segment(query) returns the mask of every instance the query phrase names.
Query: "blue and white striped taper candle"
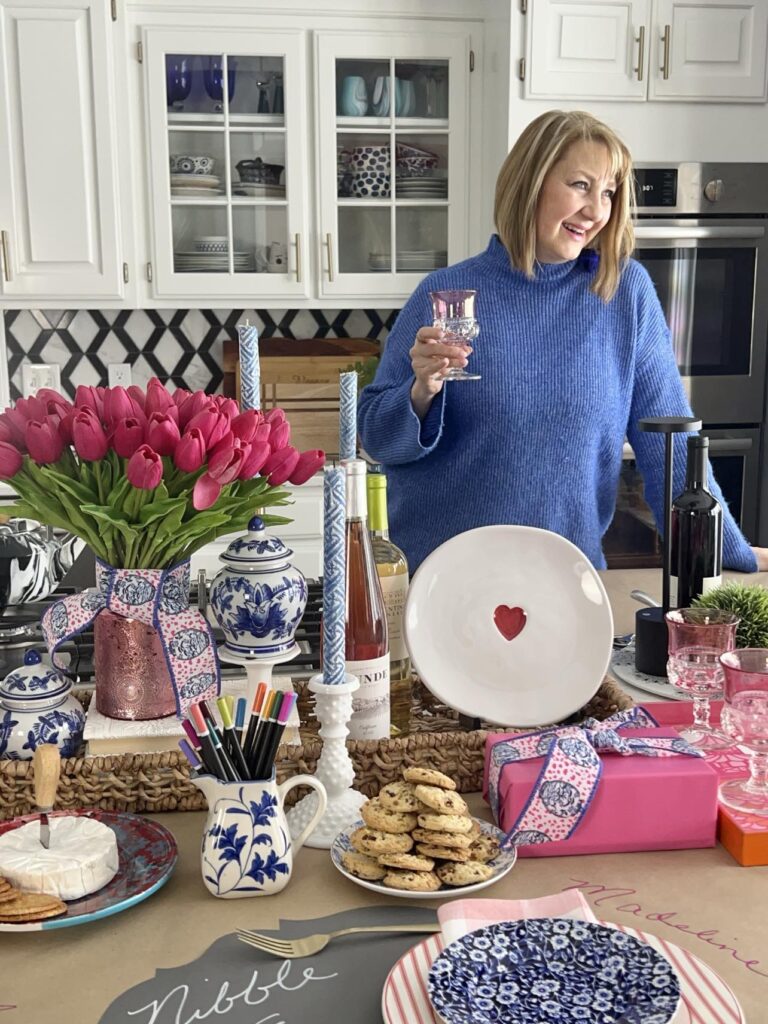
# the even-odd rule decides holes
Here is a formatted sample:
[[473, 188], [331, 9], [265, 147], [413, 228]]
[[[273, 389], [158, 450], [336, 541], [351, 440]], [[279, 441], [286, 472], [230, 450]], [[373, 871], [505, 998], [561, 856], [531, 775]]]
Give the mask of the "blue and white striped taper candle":
[[260, 368], [258, 346], [258, 334], [256, 326], [251, 325], [247, 319], [245, 323], [238, 325], [239, 349], [241, 407], [243, 411], [250, 409], [259, 410], [261, 405], [260, 398]]
[[341, 460], [357, 458], [357, 396], [358, 376], [356, 371], [340, 373], [339, 438], [339, 456]]
[[344, 467], [329, 467], [324, 470], [324, 538], [323, 565], [323, 683], [327, 685], [338, 685], [345, 683], [345, 628], [346, 606], [346, 538], [345, 531], [346, 475]]

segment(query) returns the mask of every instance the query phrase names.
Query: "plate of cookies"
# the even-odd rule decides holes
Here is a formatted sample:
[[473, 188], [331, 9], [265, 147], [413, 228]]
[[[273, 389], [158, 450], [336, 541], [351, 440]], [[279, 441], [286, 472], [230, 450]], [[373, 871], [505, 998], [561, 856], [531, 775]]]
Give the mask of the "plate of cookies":
[[439, 771], [421, 767], [404, 769], [404, 779], [383, 786], [378, 795], [361, 806], [361, 819], [339, 832], [331, 847], [331, 857], [335, 867], [352, 882], [376, 892], [413, 899], [446, 898], [452, 894], [474, 892], [493, 884], [511, 870], [516, 860], [516, 850], [501, 850], [500, 843], [503, 833], [492, 824], [472, 817], [463, 798], [456, 791], [455, 782]]

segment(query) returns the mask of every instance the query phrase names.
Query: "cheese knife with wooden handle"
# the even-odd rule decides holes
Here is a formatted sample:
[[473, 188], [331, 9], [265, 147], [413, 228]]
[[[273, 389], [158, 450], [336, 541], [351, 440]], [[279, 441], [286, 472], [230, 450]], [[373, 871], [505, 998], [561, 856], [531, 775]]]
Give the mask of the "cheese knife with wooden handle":
[[47, 812], [52, 810], [55, 801], [61, 766], [61, 759], [58, 747], [52, 744], [41, 744], [35, 750], [33, 758], [34, 790], [35, 802], [41, 812], [40, 825], [40, 841], [42, 846], [47, 849], [50, 843], [50, 829]]

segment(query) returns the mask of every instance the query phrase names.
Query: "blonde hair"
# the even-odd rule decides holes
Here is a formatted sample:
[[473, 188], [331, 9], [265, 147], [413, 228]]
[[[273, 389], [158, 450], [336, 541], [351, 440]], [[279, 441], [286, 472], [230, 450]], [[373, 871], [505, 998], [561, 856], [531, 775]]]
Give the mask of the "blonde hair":
[[630, 212], [634, 204], [634, 179], [631, 156], [627, 147], [611, 129], [587, 112], [552, 110], [538, 117], [525, 128], [502, 165], [496, 183], [494, 214], [496, 229], [514, 267], [533, 278], [536, 244], [536, 210], [543, 183], [555, 164], [562, 159], [570, 146], [581, 141], [596, 142], [605, 146], [609, 154], [610, 172], [617, 182], [609, 219], [592, 243], [600, 255], [599, 265], [591, 284], [592, 291], [607, 302], [612, 298], [618, 286], [622, 267], [634, 248], [634, 234]]

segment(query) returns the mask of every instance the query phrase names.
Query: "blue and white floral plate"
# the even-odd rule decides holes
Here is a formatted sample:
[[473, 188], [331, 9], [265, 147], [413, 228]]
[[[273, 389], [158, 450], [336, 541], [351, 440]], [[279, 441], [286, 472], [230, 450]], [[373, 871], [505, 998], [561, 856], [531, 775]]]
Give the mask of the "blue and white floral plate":
[[[419, 892], [394, 889], [377, 882], [360, 878], [350, 873], [342, 862], [342, 854], [354, 850], [349, 837], [358, 828], [364, 826], [365, 822], [361, 819], [352, 824], [338, 834], [331, 845], [330, 851], [332, 862], [339, 872], [352, 882], [362, 887], [389, 897], [399, 897], [409, 899], [444, 899], [454, 896], [464, 896], [469, 893], [478, 891], [492, 885], [507, 874], [515, 864], [517, 857], [516, 849], [502, 850], [496, 858], [487, 864], [493, 871], [493, 876], [482, 882], [459, 887], [443, 885], [439, 890], [432, 892]], [[480, 826], [483, 833], [501, 840], [504, 833], [492, 824], [478, 819], [474, 819]]]
[[[119, 871], [106, 886], [87, 896], [67, 902], [67, 911], [60, 916], [39, 921], [19, 923], [0, 923], [0, 932], [40, 931], [67, 927], [91, 922], [127, 909], [146, 899], [164, 885], [174, 869], [177, 858], [177, 846], [173, 835], [162, 824], [135, 814], [94, 810], [57, 811], [50, 813], [48, 818], [73, 815], [90, 817], [110, 827], [116, 834], [119, 858]], [[0, 834], [19, 827], [29, 821], [39, 820], [39, 815], [34, 814], [17, 818], [0, 824]]]
[[668, 960], [650, 946], [622, 932], [603, 925], [561, 918], [535, 918], [494, 924], [467, 934], [447, 947], [433, 963], [428, 976], [429, 996], [434, 1010], [445, 1024], [573, 1024], [670, 1024], [681, 1001], [680, 981]]

